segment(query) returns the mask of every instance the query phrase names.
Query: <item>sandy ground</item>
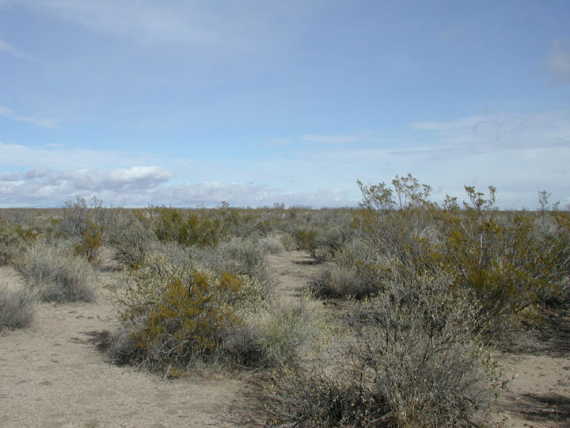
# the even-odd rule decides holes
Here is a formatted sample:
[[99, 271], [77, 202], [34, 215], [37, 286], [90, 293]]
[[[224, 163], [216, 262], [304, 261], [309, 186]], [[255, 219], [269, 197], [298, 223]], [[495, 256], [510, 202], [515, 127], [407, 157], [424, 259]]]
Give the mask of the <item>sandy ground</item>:
[[[34, 325], [28, 329], [6, 332], [0, 336], [0, 428], [41, 427], [141, 428], [152, 427], [234, 427], [228, 416], [228, 408], [239, 399], [243, 382], [226, 376], [192, 377], [168, 380], [127, 367], [112, 366], [90, 341], [97, 332], [112, 330], [116, 324], [115, 313], [107, 288], [117, 279], [114, 272], [102, 272], [100, 276], [97, 302], [92, 304], [37, 305]], [[500, 361], [507, 376], [516, 376], [497, 403], [493, 425], [507, 427], [561, 428], [570, 426], [570, 345], [565, 336], [558, 336], [553, 345], [538, 352], [501, 355]], [[303, 286], [324, 267], [315, 264], [304, 252], [289, 252], [267, 257], [270, 267], [278, 282], [276, 297], [286, 304], [297, 300]], [[8, 267], [0, 267], [0, 287], [21, 287], [22, 282], [17, 273]]]
[[[101, 287], [97, 303], [90, 304], [78, 303], [61, 305], [37, 304], [34, 324], [31, 328], [9, 332], [0, 337], [0, 428], [40, 428], [80, 427], [99, 428], [108, 427], [135, 428], [233, 426], [224, 421], [226, 410], [240, 388], [240, 381], [222, 377], [215, 379], [195, 377], [167, 380], [127, 367], [119, 367], [110, 365], [90, 341], [94, 333], [112, 329], [115, 324], [115, 310]], [[0, 286], [18, 287], [20, 280], [17, 274], [9, 268], [3, 267], [0, 271]], [[102, 273], [101, 285], [110, 280]]]

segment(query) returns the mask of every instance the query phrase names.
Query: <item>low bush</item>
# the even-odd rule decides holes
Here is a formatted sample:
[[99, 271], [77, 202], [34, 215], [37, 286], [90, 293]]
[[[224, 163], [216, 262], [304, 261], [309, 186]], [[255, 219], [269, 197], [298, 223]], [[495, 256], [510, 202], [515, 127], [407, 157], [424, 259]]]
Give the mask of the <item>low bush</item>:
[[274, 235], [270, 235], [260, 239], [258, 242], [261, 252], [265, 254], [279, 254], [285, 251], [285, 247], [282, 241], [279, 237]]
[[392, 278], [397, 274], [398, 268], [397, 262], [384, 253], [376, 249], [373, 242], [360, 238], [354, 238], [335, 253], [334, 263], [326, 267], [319, 276], [309, 283], [309, 287], [313, 295], [318, 298], [354, 298], [358, 300], [375, 295], [382, 291], [384, 282]]
[[90, 264], [82, 257], [74, 255], [72, 248], [67, 247], [60, 243], [50, 243], [43, 241], [39, 241], [27, 249], [23, 255], [16, 260], [14, 266], [23, 276], [30, 291], [41, 301], [62, 303], [67, 302], [83, 301], [90, 302], [94, 301], [96, 296], [93, 287], [96, 277], [95, 272]]
[[82, 234], [78, 243], [74, 247], [74, 251], [76, 255], [85, 257], [88, 262], [95, 262], [98, 258], [99, 252], [103, 244], [103, 229], [95, 223], [89, 222]]
[[0, 266], [11, 263], [15, 258], [25, 250], [26, 246], [36, 240], [38, 233], [32, 229], [28, 229], [16, 224], [0, 219]]
[[271, 380], [262, 398], [269, 423], [299, 426], [394, 426], [413, 427], [472, 426], [474, 418], [481, 415], [492, 401], [497, 381], [496, 367], [485, 348], [481, 346], [476, 332], [480, 329], [476, 306], [465, 292], [450, 293], [451, 278], [444, 275], [439, 277], [423, 277], [411, 282], [403, 283], [393, 282], [386, 284], [384, 291], [376, 297], [356, 306], [348, 318], [355, 331], [355, 338], [346, 345], [342, 363], [331, 361], [316, 365], [310, 370], [288, 370], [277, 373]]
[[282, 244], [286, 251], [292, 251], [296, 249], [297, 249], [297, 245], [293, 236], [289, 233], [282, 233], [280, 236], [280, 240]]
[[0, 333], [4, 330], [11, 329], [23, 328], [28, 326], [32, 323], [34, 314], [33, 305], [33, 301], [30, 295], [26, 291], [21, 289], [17, 290], [12, 290], [4, 288], [0, 285]]
[[264, 367], [281, 364], [291, 359], [302, 340], [301, 330], [307, 328], [299, 312], [273, 310], [266, 299], [264, 286], [252, 277], [224, 272], [220, 273], [199, 268], [189, 262], [182, 265], [172, 264], [163, 257], [149, 260], [144, 267], [131, 273], [129, 281], [119, 293], [118, 300], [123, 308], [121, 312], [122, 327], [112, 338], [108, 353], [116, 363], [139, 365], [155, 371], [167, 372], [173, 368], [183, 370], [197, 365], [219, 364], [231, 367]]
[[62, 217], [58, 219], [54, 222], [55, 229], [55, 234], [63, 237], [70, 238], [81, 239], [85, 234], [87, 230], [95, 224], [101, 226], [99, 221], [104, 209], [101, 201], [95, 198], [89, 200], [79, 197], [74, 200], [66, 201], [62, 213]]
[[116, 261], [129, 268], [134, 269], [140, 268], [144, 263], [156, 238], [153, 232], [135, 215], [129, 212], [124, 212], [117, 216], [115, 222], [112, 233], [109, 234], [108, 241], [111, 246], [115, 249], [115, 257]]
[[241, 238], [233, 238], [232, 240], [223, 242], [216, 247], [210, 248], [194, 248], [189, 251], [189, 257], [194, 263], [204, 267], [215, 272], [221, 273], [226, 272], [236, 275], [245, 275], [257, 281], [264, 286], [267, 297], [272, 293], [273, 281], [269, 273], [262, 248], [256, 240]]
[[316, 252], [318, 247], [317, 236], [318, 238], [318, 233], [316, 229], [311, 229], [299, 228], [294, 231], [293, 236], [296, 243], [296, 247], [298, 250], [302, 250], [306, 251], [310, 253], [312, 257], [316, 258], [317, 256]]
[[342, 267], [334, 264], [333, 266], [322, 271], [320, 275], [309, 283], [309, 288], [313, 296], [320, 298], [354, 298], [359, 300], [379, 293], [379, 279], [374, 276], [374, 272], [370, 272], [366, 276], [364, 269], [355, 267]]
[[186, 246], [216, 246], [224, 237], [225, 233], [223, 220], [215, 216], [202, 215], [195, 213], [184, 213], [183, 211], [173, 208], [161, 207], [152, 209], [153, 220], [152, 224], [154, 232], [159, 240], [165, 242], [176, 242], [181, 245]]

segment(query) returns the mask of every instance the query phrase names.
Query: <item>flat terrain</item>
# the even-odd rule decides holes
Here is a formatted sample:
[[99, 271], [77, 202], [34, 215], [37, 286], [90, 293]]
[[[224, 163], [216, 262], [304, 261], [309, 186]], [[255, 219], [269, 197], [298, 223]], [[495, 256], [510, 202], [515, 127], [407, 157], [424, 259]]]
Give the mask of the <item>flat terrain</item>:
[[[228, 376], [192, 376], [175, 380], [166, 380], [129, 367], [119, 367], [109, 364], [92, 343], [93, 337], [105, 330], [111, 330], [117, 325], [109, 291], [119, 279], [117, 272], [101, 272], [98, 283], [98, 301], [91, 304], [37, 305], [35, 322], [31, 328], [7, 332], [0, 337], [0, 428], [110, 427], [135, 428], [156, 427], [224, 427], [235, 426], [228, 417], [229, 406], [241, 397], [240, 392], [244, 382]], [[495, 413], [495, 425], [509, 427], [570, 427], [570, 352], [565, 345], [563, 335], [547, 339], [544, 349], [530, 353], [504, 354], [499, 358], [507, 376], [515, 376], [507, 392], [500, 397]], [[269, 265], [278, 282], [276, 297], [286, 304], [295, 300], [303, 286], [323, 268], [317, 265], [303, 252], [288, 252], [267, 257]], [[7, 266], [0, 269], [0, 287], [22, 287], [22, 282], [17, 273]]]
[[[129, 367], [119, 367], [109, 364], [91, 342], [94, 334], [115, 327], [115, 311], [104, 288], [112, 279], [102, 275], [97, 304], [78, 303], [61, 305], [41, 304], [37, 306], [35, 323], [31, 328], [9, 332], [0, 339], [0, 427], [7, 428], [115, 427], [134, 428], [232, 426], [223, 421], [226, 408], [233, 401], [240, 386], [239, 381], [222, 377], [218, 379], [195, 377], [167, 381]], [[18, 276], [8, 268], [2, 268], [0, 284], [17, 286]]]

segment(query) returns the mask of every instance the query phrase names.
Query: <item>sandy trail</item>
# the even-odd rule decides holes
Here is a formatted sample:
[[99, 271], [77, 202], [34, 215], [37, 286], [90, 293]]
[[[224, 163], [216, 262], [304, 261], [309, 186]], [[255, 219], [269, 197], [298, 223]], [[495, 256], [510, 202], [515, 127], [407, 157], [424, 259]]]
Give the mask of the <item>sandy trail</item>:
[[314, 259], [307, 253], [303, 251], [291, 251], [267, 256], [266, 258], [272, 274], [276, 280], [276, 299], [284, 304], [293, 304], [298, 301], [303, 289], [309, 281], [315, 278], [323, 269], [325, 265], [315, 263]]

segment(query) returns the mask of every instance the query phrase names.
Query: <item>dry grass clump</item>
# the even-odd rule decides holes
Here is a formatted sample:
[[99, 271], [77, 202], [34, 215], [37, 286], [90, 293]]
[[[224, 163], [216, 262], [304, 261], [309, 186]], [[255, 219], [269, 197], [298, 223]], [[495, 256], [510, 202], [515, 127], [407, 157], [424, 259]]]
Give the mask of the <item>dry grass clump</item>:
[[282, 244], [286, 251], [291, 251], [296, 249], [297, 245], [295, 240], [291, 233], [286, 232], [281, 234], [280, 235], [280, 240]]
[[384, 282], [390, 278], [397, 269], [394, 260], [383, 252], [375, 248], [375, 243], [363, 238], [354, 238], [335, 253], [334, 264], [326, 267], [319, 276], [309, 283], [309, 287], [313, 295], [318, 298], [354, 298], [360, 300], [367, 297], [373, 296], [382, 291]]
[[22, 289], [14, 290], [3, 288], [2, 284], [0, 284], [0, 333], [4, 330], [22, 328], [28, 327], [32, 323], [34, 315], [33, 304], [33, 300], [28, 292]]
[[264, 410], [270, 423], [309, 427], [355, 426], [372, 427], [384, 426], [411, 427], [471, 426], [475, 416], [484, 411], [493, 397], [493, 386], [497, 380], [494, 364], [476, 334], [478, 330], [477, 309], [470, 300], [470, 296], [460, 291], [449, 293], [450, 279], [444, 275], [439, 277], [425, 277], [409, 282], [393, 282], [386, 284], [385, 290], [375, 298], [357, 305], [348, 319], [355, 333], [353, 341], [346, 346], [342, 360], [313, 366], [311, 370], [288, 370], [275, 374], [264, 391]]
[[365, 274], [362, 269], [355, 267], [346, 267], [337, 265], [333, 265], [322, 272], [317, 278], [310, 282], [309, 286], [313, 295], [318, 298], [349, 298], [362, 299], [375, 294], [379, 291], [378, 284], [378, 279]]
[[258, 245], [262, 253], [267, 254], [279, 254], [285, 252], [285, 247], [282, 241], [278, 236], [274, 235], [270, 235], [262, 238], [258, 241]]
[[23, 275], [27, 287], [40, 301], [61, 303], [78, 301], [93, 302], [96, 297], [93, 287], [96, 275], [91, 265], [82, 257], [74, 255], [73, 250], [62, 243], [49, 243], [45, 241], [39, 241], [28, 248], [23, 255], [16, 260], [14, 264], [17, 270]]

